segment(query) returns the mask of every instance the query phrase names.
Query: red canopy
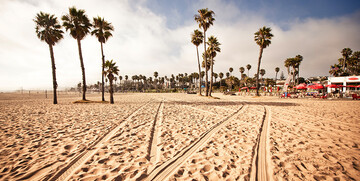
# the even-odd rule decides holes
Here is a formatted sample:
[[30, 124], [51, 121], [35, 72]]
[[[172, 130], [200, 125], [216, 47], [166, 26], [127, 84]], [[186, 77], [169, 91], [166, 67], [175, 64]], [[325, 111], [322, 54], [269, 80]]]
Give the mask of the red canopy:
[[320, 84], [314, 83], [316, 84], [309, 85], [306, 87], [313, 89], [324, 89], [324, 86]]
[[328, 84], [330, 85], [325, 85], [325, 87], [334, 88], [339, 88], [339, 86], [334, 84]]
[[241, 89], [243, 90], [244, 89], [248, 89], [248, 87], [242, 87]]
[[345, 87], [350, 87], [355, 88], [357, 86], [353, 85], [349, 85]]
[[300, 84], [296, 86], [295, 85], [295, 89], [307, 89], [307, 87], [305, 83], [301, 83], [303, 84]]
[[359, 86], [355, 86], [358, 88], [360, 88], [360, 85], [357, 85]]
[[256, 89], [256, 87], [250, 87], [250, 89]]

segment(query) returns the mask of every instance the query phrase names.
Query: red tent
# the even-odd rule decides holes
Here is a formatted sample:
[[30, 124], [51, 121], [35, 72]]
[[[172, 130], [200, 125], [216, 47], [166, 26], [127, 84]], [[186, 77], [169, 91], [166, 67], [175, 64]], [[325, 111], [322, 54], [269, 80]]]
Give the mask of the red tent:
[[307, 89], [307, 87], [305, 83], [301, 83], [303, 84], [300, 84], [294, 87], [296, 89]]

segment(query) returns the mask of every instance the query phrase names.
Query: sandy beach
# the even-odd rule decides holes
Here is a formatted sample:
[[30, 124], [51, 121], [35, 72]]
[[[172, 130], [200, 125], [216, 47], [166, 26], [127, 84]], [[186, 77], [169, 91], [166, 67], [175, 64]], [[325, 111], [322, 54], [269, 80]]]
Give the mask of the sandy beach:
[[[88, 104], [74, 104], [73, 102], [81, 98], [77, 95], [59, 95], [59, 105], [53, 105], [51, 97], [46, 99], [43, 94], [0, 93], [0, 180], [256, 180], [360, 180], [360, 101], [344, 100], [294, 99], [281, 99], [277, 97], [255, 97], [213, 95], [221, 99], [212, 99], [192, 94], [174, 93], [143, 94], [141, 93], [115, 94], [115, 104], [92, 103]], [[88, 100], [101, 101], [100, 94], [88, 94]]]

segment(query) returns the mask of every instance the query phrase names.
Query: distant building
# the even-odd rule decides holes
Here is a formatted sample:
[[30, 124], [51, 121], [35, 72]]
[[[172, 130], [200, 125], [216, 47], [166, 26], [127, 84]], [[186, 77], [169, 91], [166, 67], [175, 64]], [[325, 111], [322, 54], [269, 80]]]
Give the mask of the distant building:
[[[328, 77], [328, 85], [333, 84], [337, 85], [341, 85], [345, 87], [342, 87], [342, 91], [344, 92], [348, 90], [356, 90], [356, 88], [352, 87], [348, 87], [351, 86], [356, 86], [360, 85], [360, 76], [348, 76], [344, 77]], [[333, 91], [335, 89], [333, 88], [328, 88], [327, 91], [329, 93]]]

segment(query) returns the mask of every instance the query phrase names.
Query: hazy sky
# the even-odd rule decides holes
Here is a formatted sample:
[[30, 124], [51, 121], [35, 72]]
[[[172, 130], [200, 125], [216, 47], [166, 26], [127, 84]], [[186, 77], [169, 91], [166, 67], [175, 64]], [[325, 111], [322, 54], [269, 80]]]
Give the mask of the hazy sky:
[[[74, 1], [66, 0], [0, 0], [0, 20], [2, 24], [0, 30], [0, 91], [24, 89], [52, 89], [51, 63], [48, 45], [37, 38], [35, 32], [35, 24], [33, 20], [37, 13], [41, 11], [53, 14], [60, 20], [61, 16], [68, 13], [68, 7], [75, 6], [79, 9], [84, 9], [90, 19], [99, 15], [112, 23], [115, 29], [112, 36], [104, 46], [105, 59], [112, 59], [117, 62], [121, 75], [140, 75], [153, 76], [153, 71], [158, 71], [160, 76], [182, 73], [197, 72], [196, 48], [190, 41], [190, 34], [199, 27], [194, 20], [194, 16], [200, 8], [208, 8], [214, 11], [216, 20], [206, 34], [216, 36], [221, 44], [222, 51], [218, 54], [214, 67], [215, 72], [221, 72], [226, 73], [230, 66], [234, 68], [234, 76], [240, 76], [239, 67], [251, 64], [250, 76], [254, 75], [256, 71], [259, 48], [254, 41], [254, 34], [261, 26], [268, 26], [272, 28], [274, 37], [270, 46], [264, 50], [261, 68], [266, 70], [265, 77], [275, 77], [275, 67], [280, 67], [280, 71], [286, 71], [283, 65], [286, 58], [301, 54], [304, 58], [300, 68], [300, 76], [306, 77], [322, 75], [328, 75], [330, 65], [336, 63], [342, 49], [348, 47], [356, 51], [360, 51], [360, 1], [356, 0], [304, 0], [300, 1], [292, 0], [277, 0], [273, 1], [257, 0], [158, 0], [78, 0]], [[81, 81], [81, 72], [77, 45], [76, 40], [70, 37], [66, 31], [63, 38], [54, 48], [58, 84], [60, 89], [74, 86]], [[101, 57], [100, 44], [95, 37], [88, 35], [82, 42], [82, 46], [86, 75], [88, 84], [93, 84], [101, 79]], [[199, 47], [202, 54], [203, 45]]]

